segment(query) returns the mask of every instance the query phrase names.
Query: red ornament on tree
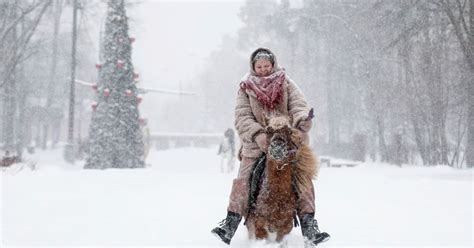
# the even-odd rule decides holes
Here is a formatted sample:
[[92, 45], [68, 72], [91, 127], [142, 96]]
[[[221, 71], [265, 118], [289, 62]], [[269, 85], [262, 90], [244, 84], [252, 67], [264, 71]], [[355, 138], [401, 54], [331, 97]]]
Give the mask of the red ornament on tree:
[[145, 118], [141, 118], [141, 116], [138, 120], [140, 126], [146, 126], [147, 124], [147, 119]]
[[133, 73], [133, 78], [135, 81], [139, 79], [139, 74], [136, 72]]
[[137, 104], [140, 104], [142, 102], [143, 98], [141, 96], [137, 96], [136, 98], [137, 102]]
[[125, 64], [125, 61], [121, 60], [117, 60], [117, 67], [119, 68], [123, 68]]
[[96, 69], [101, 69], [102, 68], [102, 64], [98, 63], [95, 64]]
[[133, 93], [130, 89], [126, 89], [128, 90], [125, 90], [125, 93], [127, 97], [129, 97], [133, 95]]
[[130, 38], [130, 43], [134, 43], [135, 41], [135, 37], [130, 37], [129, 40]]
[[91, 103], [92, 110], [95, 111], [96, 111], [98, 104], [98, 103], [94, 101], [94, 102]]
[[105, 97], [111, 96], [110, 95], [110, 91], [107, 87], [106, 90], [105, 88], [103, 92]]
[[96, 83], [93, 83], [92, 86], [91, 86], [94, 91], [97, 91], [98, 89], [98, 87]]

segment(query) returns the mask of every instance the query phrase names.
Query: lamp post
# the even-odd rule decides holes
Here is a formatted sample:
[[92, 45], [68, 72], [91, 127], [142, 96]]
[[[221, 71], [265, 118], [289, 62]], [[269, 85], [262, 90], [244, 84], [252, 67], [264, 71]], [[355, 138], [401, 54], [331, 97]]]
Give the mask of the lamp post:
[[71, 66], [71, 80], [70, 85], [69, 106], [68, 129], [67, 145], [66, 143], [64, 154], [65, 160], [73, 165], [75, 160], [74, 143], [74, 124], [75, 90], [75, 80], [76, 58], [76, 52], [77, 30], [77, 0], [73, 0], [73, 13], [72, 36], [72, 43]]

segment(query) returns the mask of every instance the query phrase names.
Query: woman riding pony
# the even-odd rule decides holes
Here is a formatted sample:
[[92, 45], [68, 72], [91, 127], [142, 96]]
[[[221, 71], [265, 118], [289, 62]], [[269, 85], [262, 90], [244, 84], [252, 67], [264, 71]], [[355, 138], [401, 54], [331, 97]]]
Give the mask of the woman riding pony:
[[[303, 132], [303, 143], [308, 145], [309, 141], [308, 133], [312, 126], [312, 122], [308, 115], [310, 109], [304, 96], [295, 83], [288, 77], [283, 69], [279, 67], [275, 55], [269, 49], [259, 48], [250, 55], [250, 73], [246, 74], [240, 83], [235, 110], [235, 127], [239, 136], [241, 145], [238, 156], [241, 161], [238, 176], [234, 179], [226, 219], [217, 227], [212, 230], [223, 242], [229, 244], [237, 229], [241, 219], [247, 212], [249, 193], [249, 178], [254, 164], [268, 148], [268, 140], [265, 131], [265, 116], [277, 115], [289, 117], [292, 121], [293, 126]], [[319, 231], [317, 222], [314, 218], [315, 210], [315, 197], [313, 183], [306, 187], [297, 187], [298, 197], [296, 201], [296, 209], [304, 238], [315, 245], [328, 239], [329, 234]]]

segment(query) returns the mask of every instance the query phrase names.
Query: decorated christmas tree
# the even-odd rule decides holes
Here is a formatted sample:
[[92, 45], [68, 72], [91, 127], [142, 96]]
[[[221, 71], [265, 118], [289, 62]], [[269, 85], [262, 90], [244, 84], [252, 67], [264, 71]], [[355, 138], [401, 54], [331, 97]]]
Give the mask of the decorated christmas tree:
[[136, 76], [131, 59], [131, 44], [135, 40], [128, 35], [128, 23], [123, 0], [109, 0], [104, 36], [102, 43], [103, 61], [95, 66], [99, 71], [99, 80], [95, 88], [97, 101], [92, 105], [93, 111], [89, 132], [89, 152], [85, 167], [92, 169], [123, 168], [144, 168], [144, 146], [139, 121], [139, 114], [138, 105], [142, 98], [137, 95], [138, 91], [135, 82]]

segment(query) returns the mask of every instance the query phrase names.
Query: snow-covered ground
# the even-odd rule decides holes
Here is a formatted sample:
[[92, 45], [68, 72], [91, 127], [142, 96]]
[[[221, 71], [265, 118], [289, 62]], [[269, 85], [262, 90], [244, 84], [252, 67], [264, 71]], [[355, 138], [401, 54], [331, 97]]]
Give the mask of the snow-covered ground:
[[[228, 247], [211, 235], [210, 231], [225, 215], [232, 180], [236, 173], [224, 174], [219, 173], [219, 159], [216, 149], [204, 149], [188, 148], [157, 152], [151, 151], [148, 161], [150, 168], [133, 170], [81, 170], [82, 164], [70, 165], [63, 162], [60, 150], [37, 153], [37, 171], [32, 171], [26, 168], [16, 174], [3, 172], [1, 178], [1, 204], [0, 247], [27, 246], [59, 247], [70, 246], [101, 246], [210, 247]], [[473, 246], [473, 170], [457, 170], [445, 167], [407, 167], [401, 168], [385, 165], [363, 164], [352, 168], [321, 168], [320, 177], [315, 183], [317, 190], [317, 216], [321, 229], [330, 233], [333, 238], [319, 247], [350, 246], [370, 246], [374, 247], [399, 246]], [[275, 246], [248, 241], [246, 227], [241, 225], [230, 247], [271, 247]], [[303, 243], [299, 227], [295, 228], [288, 238], [289, 247], [302, 247]]]

